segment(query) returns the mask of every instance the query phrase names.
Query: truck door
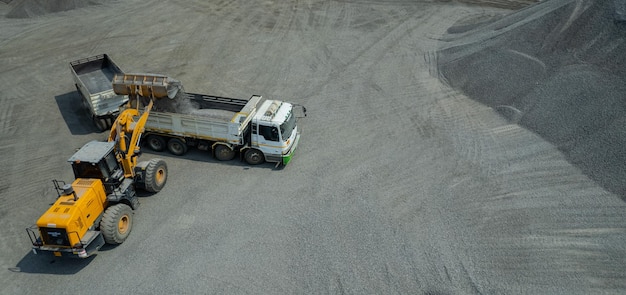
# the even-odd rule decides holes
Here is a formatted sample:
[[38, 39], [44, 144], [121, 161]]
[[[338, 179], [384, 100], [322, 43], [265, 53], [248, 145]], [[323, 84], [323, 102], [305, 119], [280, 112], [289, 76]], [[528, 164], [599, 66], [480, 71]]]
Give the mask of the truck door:
[[252, 141], [253, 146], [256, 142], [256, 145], [266, 156], [279, 155], [281, 154], [281, 148], [280, 133], [278, 127], [276, 126], [260, 124], [253, 124]]

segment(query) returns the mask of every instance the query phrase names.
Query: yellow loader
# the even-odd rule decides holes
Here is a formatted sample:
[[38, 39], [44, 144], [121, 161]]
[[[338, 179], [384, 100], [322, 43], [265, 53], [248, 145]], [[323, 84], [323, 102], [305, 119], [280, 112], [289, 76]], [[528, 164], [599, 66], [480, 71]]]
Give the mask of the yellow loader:
[[140, 154], [140, 139], [155, 98], [162, 98], [154, 95], [154, 89], [167, 88], [166, 81], [161, 76], [151, 75], [135, 75], [133, 80], [117, 87], [126, 87], [125, 92], [146, 98], [150, 100], [143, 113], [129, 105], [117, 118], [112, 127], [107, 142], [93, 141], [86, 144], [69, 159], [76, 179], [70, 185], [54, 180], [54, 185], [58, 193], [58, 197], [54, 204], [41, 216], [33, 227], [26, 228], [32, 244], [32, 251], [36, 254], [43, 253], [61, 257], [65, 256], [83, 258], [91, 256], [105, 244], [122, 244], [131, 232], [133, 221], [133, 211], [139, 207], [136, 188], [155, 193], [163, 188], [167, 179], [167, 165], [162, 159], [154, 159], [137, 163], [137, 159]]

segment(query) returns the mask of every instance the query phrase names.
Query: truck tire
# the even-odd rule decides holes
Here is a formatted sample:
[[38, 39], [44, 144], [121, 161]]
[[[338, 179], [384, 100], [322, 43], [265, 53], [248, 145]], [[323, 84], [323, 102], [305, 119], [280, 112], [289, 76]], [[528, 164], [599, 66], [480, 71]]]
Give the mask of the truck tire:
[[227, 161], [232, 160], [235, 156], [235, 151], [229, 147], [225, 145], [221, 144], [218, 144], [215, 148], [215, 156], [218, 160], [223, 161]]
[[149, 135], [147, 139], [147, 143], [150, 149], [154, 150], [152, 151], [160, 152], [164, 150], [166, 146], [165, 140], [161, 136], [155, 135]]
[[145, 174], [144, 185], [144, 189], [149, 192], [153, 193], [157, 193], [163, 188], [167, 180], [167, 166], [165, 161], [156, 157], [155, 159], [151, 159], [146, 167]]
[[256, 149], [250, 149], [246, 150], [245, 155], [245, 159], [247, 163], [251, 165], [255, 165], [263, 163], [265, 161], [264, 156], [262, 152]]
[[133, 220], [133, 214], [132, 210], [128, 205], [119, 203], [111, 206], [106, 209], [100, 223], [100, 229], [107, 244], [119, 244], [123, 243], [131, 232]]
[[172, 138], [167, 142], [167, 147], [169, 152], [175, 155], [180, 156], [186, 153], [187, 151], [187, 145], [181, 140], [177, 138]]
[[106, 119], [104, 118], [99, 118], [95, 116], [94, 115], [92, 119], [94, 124], [99, 132], [102, 132], [107, 130], [110, 129], [110, 126], [106, 126], [108, 125]]

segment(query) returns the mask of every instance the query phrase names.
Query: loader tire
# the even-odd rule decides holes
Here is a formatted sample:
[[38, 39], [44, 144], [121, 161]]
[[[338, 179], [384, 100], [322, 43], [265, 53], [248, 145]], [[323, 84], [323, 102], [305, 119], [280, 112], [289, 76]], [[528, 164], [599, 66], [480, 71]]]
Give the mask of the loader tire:
[[147, 166], [145, 171], [144, 188], [147, 192], [155, 193], [159, 192], [164, 186], [167, 180], [167, 166], [165, 161], [159, 158], [155, 158], [150, 160]]
[[104, 213], [100, 224], [100, 228], [106, 243], [115, 245], [123, 243], [131, 232], [133, 220], [133, 214], [132, 210], [127, 204], [119, 204], [113, 205], [107, 208]]

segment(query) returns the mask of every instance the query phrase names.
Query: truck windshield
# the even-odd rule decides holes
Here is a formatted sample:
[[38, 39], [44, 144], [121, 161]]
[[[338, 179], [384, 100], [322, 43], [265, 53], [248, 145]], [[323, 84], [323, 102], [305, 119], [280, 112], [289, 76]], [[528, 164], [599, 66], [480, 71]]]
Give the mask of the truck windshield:
[[282, 140], [285, 141], [290, 138], [293, 131], [296, 125], [296, 119], [292, 112], [290, 111], [285, 121], [285, 122], [280, 125], [280, 129], [282, 137]]

